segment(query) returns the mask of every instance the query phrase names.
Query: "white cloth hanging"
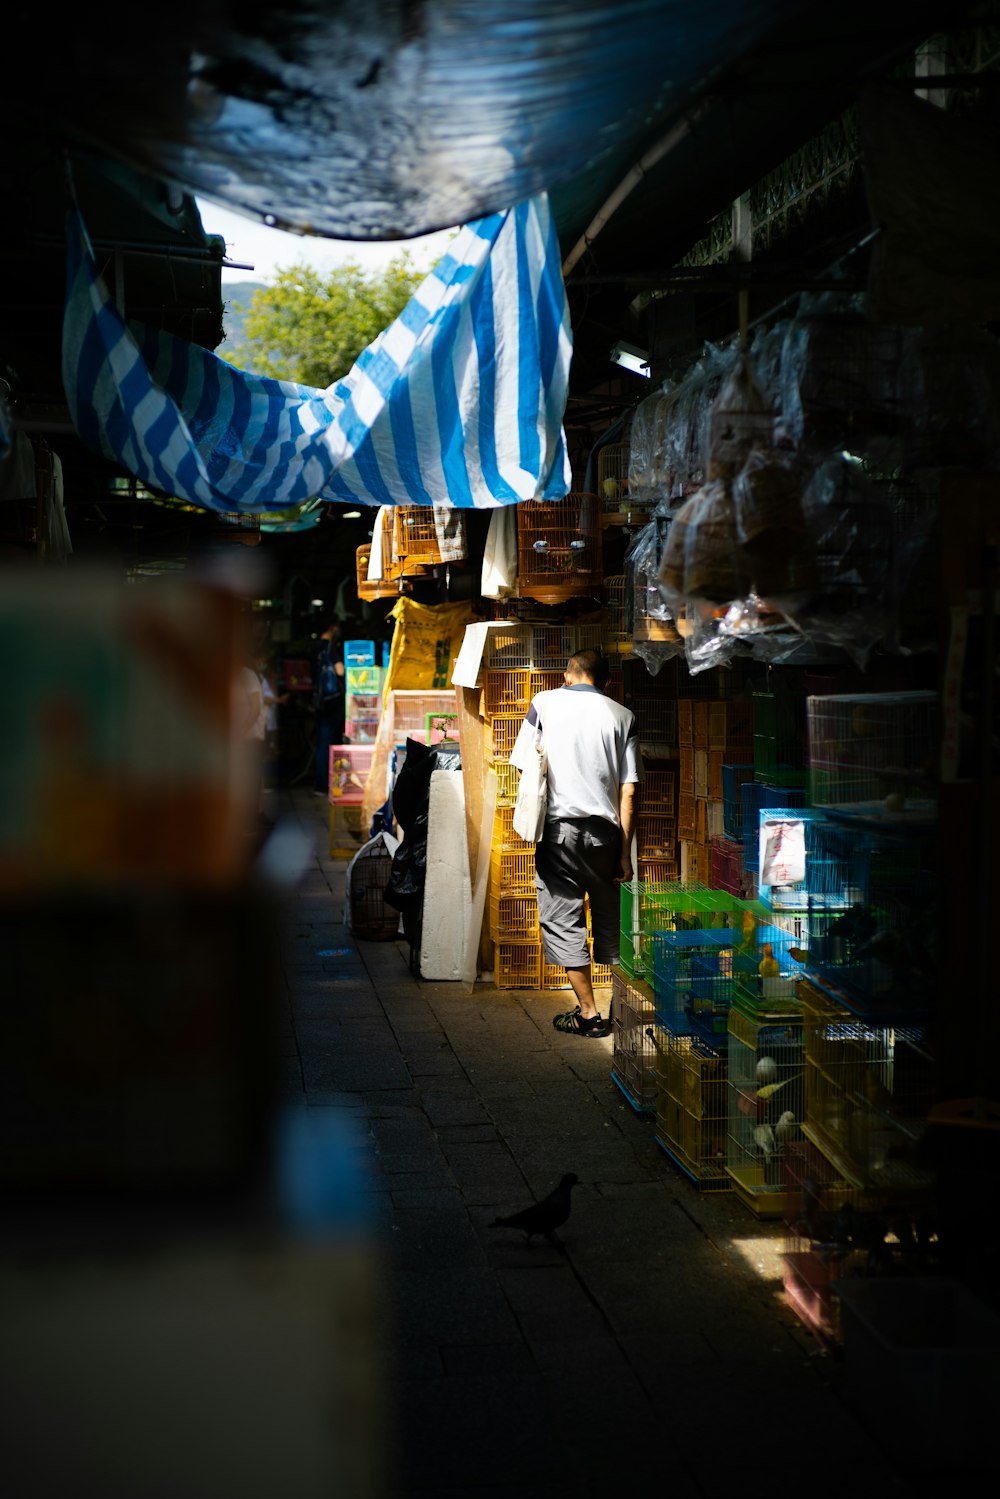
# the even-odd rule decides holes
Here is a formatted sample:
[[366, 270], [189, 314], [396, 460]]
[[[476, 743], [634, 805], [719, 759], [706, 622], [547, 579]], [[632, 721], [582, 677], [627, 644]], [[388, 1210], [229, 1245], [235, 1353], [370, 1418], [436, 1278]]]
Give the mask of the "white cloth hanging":
[[377, 511], [373, 528], [372, 541], [369, 557], [367, 577], [369, 581], [381, 581], [385, 576], [384, 565], [385, 531], [386, 519], [390, 512], [391, 507], [381, 506]]
[[517, 575], [517, 556], [516, 515], [514, 507], [505, 507], [492, 512], [486, 540], [480, 590], [481, 596], [489, 598], [497, 598], [509, 595], [515, 591]]

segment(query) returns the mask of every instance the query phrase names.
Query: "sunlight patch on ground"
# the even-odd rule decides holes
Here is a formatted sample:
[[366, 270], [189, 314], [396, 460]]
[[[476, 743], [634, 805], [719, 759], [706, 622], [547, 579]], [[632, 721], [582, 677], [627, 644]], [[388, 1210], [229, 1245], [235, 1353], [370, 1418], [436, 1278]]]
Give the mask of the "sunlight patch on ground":
[[782, 1237], [762, 1236], [746, 1238], [735, 1238], [731, 1240], [731, 1246], [754, 1272], [763, 1280], [771, 1282], [783, 1282], [783, 1255], [784, 1245]]

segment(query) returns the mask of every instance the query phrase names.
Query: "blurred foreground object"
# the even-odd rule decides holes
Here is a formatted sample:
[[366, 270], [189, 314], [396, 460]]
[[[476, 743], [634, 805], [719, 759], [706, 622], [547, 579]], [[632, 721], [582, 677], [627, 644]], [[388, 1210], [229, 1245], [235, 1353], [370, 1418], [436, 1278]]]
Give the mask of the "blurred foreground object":
[[99, 888], [116, 884], [225, 886], [242, 876], [247, 859], [246, 827], [254, 806], [248, 751], [235, 729], [232, 685], [242, 656], [240, 599], [230, 588], [186, 578], [126, 584], [115, 574], [83, 570], [70, 573], [9, 572], [0, 585], [0, 650], [6, 667], [0, 743], [0, 892], [50, 888]]
[[358, 1142], [348, 1120], [280, 1106], [282, 1031], [288, 1020], [278, 919], [308, 860], [297, 829], [279, 823], [260, 847], [252, 741], [241, 736], [234, 687], [246, 650], [240, 589], [218, 577], [126, 584], [112, 574], [23, 572], [0, 587], [0, 645], [7, 669], [0, 751], [0, 1383], [0, 1493], [27, 1499], [72, 1492], [79, 1499], [213, 1499], [236, 1491], [246, 1499], [315, 1499], [335, 1493], [377, 1499], [380, 1401], [372, 1333], [379, 1282]]

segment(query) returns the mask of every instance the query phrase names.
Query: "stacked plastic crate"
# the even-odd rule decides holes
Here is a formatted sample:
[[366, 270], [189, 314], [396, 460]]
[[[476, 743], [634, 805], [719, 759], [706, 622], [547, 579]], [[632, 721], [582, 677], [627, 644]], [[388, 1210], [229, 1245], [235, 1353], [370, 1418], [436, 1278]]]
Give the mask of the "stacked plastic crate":
[[489, 898], [489, 934], [493, 941], [495, 983], [498, 988], [540, 988], [542, 961], [534, 877], [534, 846], [524, 842], [512, 828], [513, 810], [517, 787], [517, 772], [510, 764], [510, 755], [530, 701], [537, 692], [558, 686], [562, 678], [556, 670], [540, 670], [534, 666], [534, 640], [532, 628], [511, 620], [510, 625], [489, 634], [486, 645], [483, 702], [491, 749], [491, 764], [497, 778], [497, 800], [492, 829]]
[[347, 642], [345, 646], [345, 736], [352, 743], [373, 744], [377, 737], [382, 711], [382, 694], [383, 670], [374, 661], [374, 642]]
[[655, 1017], [653, 1034], [656, 1056], [656, 1139], [665, 1152], [703, 1190], [727, 1190], [730, 1185], [725, 1173], [725, 1091], [727, 1068], [724, 1043], [725, 1011], [741, 960], [733, 952], [753, 932], [755, 921], [739, 900], [714, 890], [687, 885], [668, 895], [669, 920], [661, 919], [647, 941], [646, 964], [651, 971]]
[[351, 857], [358, 852], [365, 840], [366, 825], [363, 813], [363, 799], [375, 748], [370, 745], [344, 744], [331, 746], [329, 753], [328, 793], [329, 813], [329, 853], [334, 858]]
[[656, 1028], [655, 1001], [652, 983], [652, 941], [657, 930], [673, 928], [680, 912], [699, 909], [698, 896], [708, 896], [707, 888], [683, 887], [678, 880], [650, 881], [635, 879], [621, 886], [620, 907], [620, 964], [612, 972], [612, 1011], [614, 1026], [612, 1078], [638, 1113], [654, 1113], [656, 1109], [659, 1041]]
[[735, 878], [731, 851], [717, 841], [725, 838], [724, 766], [748, 761], [752, 750], [752, 708], [746, 698], [720, 699], [679, 697], [677, 701], [677, 726], [679, 747], [678, 826], [682, 877], [714, 884], [714, 876], [719, 876], [721, 887], [737, 894], [743, 883]]
[[805, 1089], [802, 1012], [795, 997], [752, 995], [745, 989], [735, 996], [729, 1013], [727, 1043], [728, 1087], [726, 1171], [739, 1198], [760, 1218], [787, 1218], [790, 1203], [784, 1159], [785, 1147], [801, 1139]]
[[[822, 1161], [826, 1210], [835, 1205], [838, 1253], [850, 1256], [856, 1274], [926, 1273], [936, 1267], [927, 1225], [933, 1215], [936, 1181], [919, 1148], [935, 1093], [936, 1071], [929, 1023], [935, 998], [936, 811], [931, 778], [939, 722], [937, 693], [911, 692], [806, 698], [811, 811], [806, 830], [806, 976], [797, 986], [803, 1021], [804, 1085], [802, 1135]], [[821, 1336], [838, 1336], [838, 1310], [827, 1267], [829, 1218], [816, 1225], [803, 1218], [800, 1189], [785, 1224], [795, 1250], [785, 1269], [789, 1301]]]
[[[489, 909], [489, 932], [494, 944], [494, 977], [498, 988], [561, 989], [569, 986], [564, 968], [545, 963], [539, 935], [534, 867], [534, 846], [523, 841], [513, 830], [512, 821], [518, 774], [510, 765], [510, 756], [526, 711], [536, 693], [561, 687], [566, 661], [577, 650], [601, 644], [601, 623], [545, 625], [513, 620], [489, 630], [484, 651], [483, 705], [489, 733], [491, 764], [497, 776], [497, 803], [492, 834]], [[592, 981], [597, 988], [610, 986], [610, 965], [592, 966]]]
[[635, 822], [636, 872], [640, 881], [651, 884], [678, 879], [680, 875], [677, 832], [677, 762], [658, 759], [644, 759], [645, 778], [639, 790], [638, 813]]

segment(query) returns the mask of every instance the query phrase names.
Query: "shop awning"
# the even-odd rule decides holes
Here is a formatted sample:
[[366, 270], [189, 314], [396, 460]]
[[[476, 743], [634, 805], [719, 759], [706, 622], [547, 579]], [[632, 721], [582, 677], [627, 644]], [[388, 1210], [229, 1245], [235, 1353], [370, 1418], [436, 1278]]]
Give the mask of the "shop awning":
[[393, 324], [364, 351], [347, 376], [324, 390], [263, 378], [237, 369], [199, 345], [121, 317], [98, 267], [82, 217], [74, 208], [67, 224], [67, 291], [63, 335], [63, 378], [69, 409], [82, 440], [149, 487], [206, 509], [227, 513], [288, 512], [290, 525], [311, 525], [324, 500], [377, 505], [426, 504], [492, 508], [531, 499], [562, 497], [570, 488], [570, 471], [562, 426], [571, 357], [571, 338], [556, 235], [545, 195], [464, 226]]

